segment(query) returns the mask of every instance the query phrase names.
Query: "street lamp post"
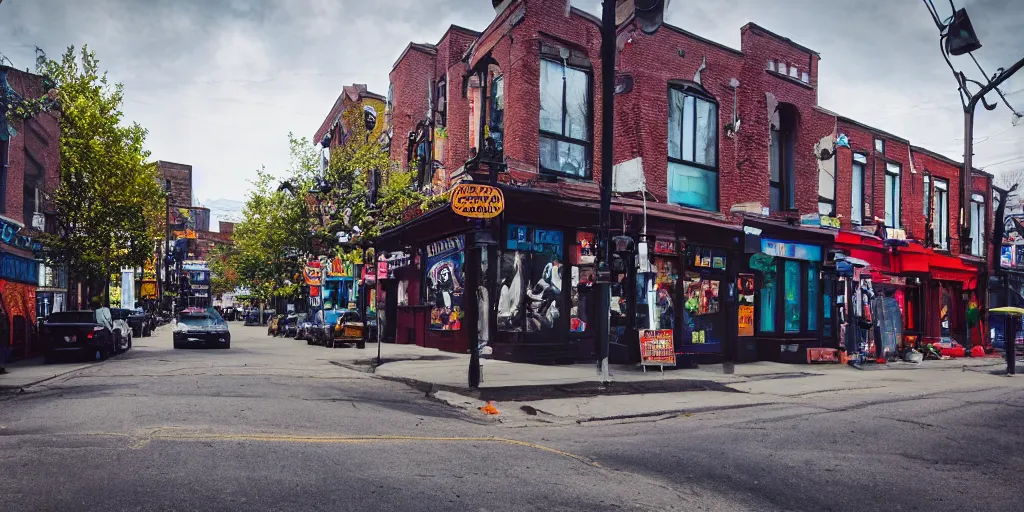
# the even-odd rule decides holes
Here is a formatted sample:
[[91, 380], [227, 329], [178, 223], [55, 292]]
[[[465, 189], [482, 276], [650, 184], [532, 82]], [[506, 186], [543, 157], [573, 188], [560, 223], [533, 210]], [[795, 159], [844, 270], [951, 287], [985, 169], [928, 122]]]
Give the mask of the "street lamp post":
[[170, 216], [169, 212], [170, 208], [170, 199], [172, 187], [171, 180], [165, 178], [163, 186], [163, 190], [165, 194], [165, 235], [162, 254], [163, 264], [163, 284], [161, 292], [161, 303], [164, 299], [164, 294], [170, 289], [170, 272], [168, 262], [168, 258], [170, 254], [169, 246], [170, 240]]

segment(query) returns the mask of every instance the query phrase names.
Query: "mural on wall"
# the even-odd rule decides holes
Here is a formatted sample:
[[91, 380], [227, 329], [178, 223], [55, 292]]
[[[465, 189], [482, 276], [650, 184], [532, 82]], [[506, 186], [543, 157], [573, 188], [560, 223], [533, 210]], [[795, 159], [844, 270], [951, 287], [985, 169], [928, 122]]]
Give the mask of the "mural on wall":
[[464, 312], [462, 301], [464, 290], [463, 285], [464, 239], [461, 235], [428, 244], [425, 249], [426, 257], [426, 272], [428, 301], [431, 305], [430, 330], [460, 330]]
[[548, 230], [520, 225], [509, 225], [500, 271], [501, 281], [498, 308], [498, 328], [503, 331], [548, 332], [553, 331], [561, 317], [559, 301], [562, 287], [563, 233], [557, 230]]
[[0, 343], [7, 342], [14, 346], [27, 344], [28, 327], [36, 324], [36, 286], [3, 280], [0, 280]]

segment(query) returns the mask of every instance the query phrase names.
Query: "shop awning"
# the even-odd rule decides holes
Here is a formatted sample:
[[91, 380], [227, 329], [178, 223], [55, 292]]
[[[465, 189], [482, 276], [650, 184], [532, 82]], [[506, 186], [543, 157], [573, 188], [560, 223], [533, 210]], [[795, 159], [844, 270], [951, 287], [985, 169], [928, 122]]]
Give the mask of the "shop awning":
[[927, 249], [917, 244], [912, 243], [905, 246], [897, 248], [893, 259], [893, 271], [897, 273], [928, 273], [931, 265], [930, 260], [934, 252]]

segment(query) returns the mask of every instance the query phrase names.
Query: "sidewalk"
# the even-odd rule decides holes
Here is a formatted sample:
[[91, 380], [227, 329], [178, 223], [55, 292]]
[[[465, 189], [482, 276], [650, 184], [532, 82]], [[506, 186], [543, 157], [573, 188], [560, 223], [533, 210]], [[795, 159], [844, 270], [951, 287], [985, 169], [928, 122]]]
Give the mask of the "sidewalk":
[[808, 365], [761, 362], [734, 365], [733, 374], [724, 374], [723, 365], [703, 365], [696, 369], [649, 370], [645, 373], [635, 366], [614, 366], [611, 370], [612, 383], [604, 387], [593, 364], [563, 365], [539, 365], [482, 359], [482, 382], [479, 390], [468, 389], [469, 356], [409, 345], [383, 344], [382, 365], [376, 366], [376, 345], [370, 343], [365, 351], [352, 348], [335, 349], [327, 358], [336, 365], [372, 373], [376, 376], [406, 383], [454, 406], [471, 411], [493, 400], [500, 410], [582, 422], [625, 417], [640, 417], [836, 398], [841, 395], [855, 396], [882, 393], [894, 394], [960, 388], [1024, 385], [1024, 379], [1007, 379], [999, 375], [1006, 367], [999, 358], [962, 359], [866, 366], [862, 371], [844, 365]]
[[9, 363], [4, 366], [8, 373], [0, 375], [0, 393], [15, 391], [93, 365], [92, 361], [87, 362], [52, 364], [44, 365], [42, 356], [20, 360], [14, 363]]

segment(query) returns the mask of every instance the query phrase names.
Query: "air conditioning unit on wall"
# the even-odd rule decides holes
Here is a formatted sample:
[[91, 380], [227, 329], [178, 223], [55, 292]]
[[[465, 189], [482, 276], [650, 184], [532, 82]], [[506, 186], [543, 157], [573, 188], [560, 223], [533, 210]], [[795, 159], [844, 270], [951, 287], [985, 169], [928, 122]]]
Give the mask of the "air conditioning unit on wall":
[[31, 224], [34, 229], [41, 231], [45, 231], [45, 215], [40, 212], [36, 212], [33, 216]]

